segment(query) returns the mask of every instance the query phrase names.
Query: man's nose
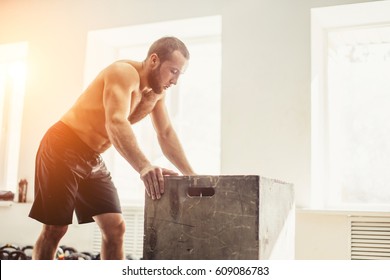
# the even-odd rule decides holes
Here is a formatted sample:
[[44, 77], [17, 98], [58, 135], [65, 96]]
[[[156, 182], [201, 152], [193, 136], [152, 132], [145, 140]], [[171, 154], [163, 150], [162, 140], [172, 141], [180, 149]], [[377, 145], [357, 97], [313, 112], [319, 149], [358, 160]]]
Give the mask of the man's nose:
[[173, 75], [170, 81], [171, 84], [176, 85], [180, 76], [180, 73], [175, 73], [177, 74]]
[[170, 84], [176, 85], [177, 84], [178, 78], [174, 78], [170, 80]]

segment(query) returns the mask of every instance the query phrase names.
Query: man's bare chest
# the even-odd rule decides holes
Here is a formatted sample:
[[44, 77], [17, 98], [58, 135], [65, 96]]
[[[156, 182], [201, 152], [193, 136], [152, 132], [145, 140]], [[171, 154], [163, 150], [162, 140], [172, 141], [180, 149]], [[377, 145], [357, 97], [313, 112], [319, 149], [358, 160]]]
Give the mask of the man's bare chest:
[[129, 118], [128, 118], [131, 123], [135, 123], [139, 121], [145, 117], [150, 113], [152, 112], [155, 106], [159, 99], [157, 95], [152, 93], [153, 94], [134, 94], [131, 104], [130, 109], [130, 113]]

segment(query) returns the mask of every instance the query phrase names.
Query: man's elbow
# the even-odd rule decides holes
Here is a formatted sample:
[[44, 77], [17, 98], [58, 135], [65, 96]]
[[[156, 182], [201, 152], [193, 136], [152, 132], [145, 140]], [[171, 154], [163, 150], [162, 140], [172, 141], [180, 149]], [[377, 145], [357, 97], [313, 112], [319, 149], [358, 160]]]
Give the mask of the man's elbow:
[[159, 132], [158, 135], [157, 135], [160, 142], [164, 142], [169, 140], [175, 133], [173, 129], [171, 128], [166, 128], [168, 129], [164, 129], [164, 130]]
[[107, 132], [113, 132], [121, 129], [125, 125], [129, 125], [129, 124], [128, 120], [117, 116], [112, 116], [108, 118], [106, 118], [105, 125]]

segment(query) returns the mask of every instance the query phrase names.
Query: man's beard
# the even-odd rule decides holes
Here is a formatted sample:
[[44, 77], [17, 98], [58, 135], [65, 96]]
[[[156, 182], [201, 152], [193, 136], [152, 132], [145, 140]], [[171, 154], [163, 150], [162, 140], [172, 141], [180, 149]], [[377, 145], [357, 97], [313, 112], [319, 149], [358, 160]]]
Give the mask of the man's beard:
[[149, 85], [156, 94], [161, 94], [163, 91], [163, 87], [161, 86], [160, 71], [160, 66], [157, 66], [159, 67], [155, 69], [150, 72], [148, 78]]

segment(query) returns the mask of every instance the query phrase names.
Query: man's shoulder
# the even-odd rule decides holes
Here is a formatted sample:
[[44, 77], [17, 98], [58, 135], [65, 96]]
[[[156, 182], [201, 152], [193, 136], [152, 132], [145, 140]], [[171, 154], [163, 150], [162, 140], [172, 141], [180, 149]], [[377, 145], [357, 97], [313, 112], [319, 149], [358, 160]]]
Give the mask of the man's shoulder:
[[106, 67], [106, 68], [102, 71], [107, 73], [124, 74], [130, 74], [137, 75], [138, 77], [139, 74], [135, 66], [134, 62], [126, 60], [118, 60], [120, 61], [116, 61]]
[[104, 68], [100, 74], [105, 82], [112, 81], [110, 82], [115, 82], [124, 81], [132, 83], [138, 83], [140, 79], [139, 73], [136, 67], [131, 61], [121, 60], [120, 61], [116, 61]]

